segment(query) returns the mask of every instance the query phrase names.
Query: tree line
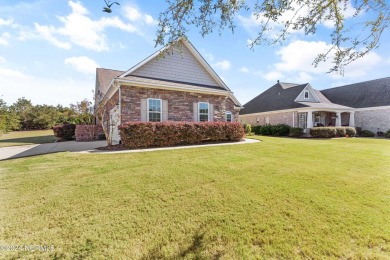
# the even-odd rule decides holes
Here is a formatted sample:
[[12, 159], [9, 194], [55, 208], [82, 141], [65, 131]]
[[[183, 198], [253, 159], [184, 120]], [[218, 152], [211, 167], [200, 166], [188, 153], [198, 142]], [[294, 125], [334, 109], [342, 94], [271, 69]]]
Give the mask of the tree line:
[[25, 98], [19, 98], [17, 101], [9, 105], [2, 99], [0, 99], [0, 132], [5, 132], [21, 130], [27, 130], [50, 129], [59, 124], [90, 124], [94, 123], [93, 108], [92, 103], [86, 99], [71, 105], [68, 107], [60, 105], [55, 106], [49, 105], [33, 105], [31, 101]]

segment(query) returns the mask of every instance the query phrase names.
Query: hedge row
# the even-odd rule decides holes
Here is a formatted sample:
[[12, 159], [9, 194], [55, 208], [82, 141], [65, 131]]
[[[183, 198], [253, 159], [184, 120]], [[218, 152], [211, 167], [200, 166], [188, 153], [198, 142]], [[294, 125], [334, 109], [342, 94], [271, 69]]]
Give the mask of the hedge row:
[[130, 122], [122, 124], [119, 128], [122, 144], [128, 148], [136, 148], [155, 147], [170, 146], [184, 144], [194, 144], [201, 143], [205, 141], [215, 142], [222, 141], [240, 141], [244, 136], [244, 129], [240, 123], [212, 122], [195, 123], [185, 122]]
[[71, 140], [75, 138], [75, 131], [76, 125], [74, 124], [66, 124], [62, 125], [58, 125], [53, 127], [53, 130], [54, 134], [59, 140], [64, 141]]
[[385, 135], [385, 138], [390, 138], [390, 129], [385, 133], [384, 137]]
[[310, 129], [310, 135], [315, 138], [326, 138], [339, 137], [343, 137], [347, 136], [352, 137], [356, 136], [356, 129], [352, 127], [315, 127]]
[[283, 124], [274, 125], [266, 124], [267, 125], [259, 126], [252, 126], [252, 130], [255, 134], [260, 135], [264, 135], [283, 136], [288, 136], [290, 132], [290, 126]]

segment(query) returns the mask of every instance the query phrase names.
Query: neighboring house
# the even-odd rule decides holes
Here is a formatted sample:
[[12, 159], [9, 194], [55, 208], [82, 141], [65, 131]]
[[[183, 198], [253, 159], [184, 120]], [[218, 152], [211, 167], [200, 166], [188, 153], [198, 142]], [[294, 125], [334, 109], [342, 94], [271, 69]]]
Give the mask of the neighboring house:
[[110, 119], [106, 118], [106, 121], [110, 120], [109, 124], [114, 133], [113, 143], [120, 141], [117, 126], [124, 122], [135, 121], [152, 122], [175, 121], [185, 121], [189, 122], [212, 121], [232, 122], [237, 121], [241, 105], [227, 86], [188, 40], [181, 38], [172, 45], [167, 46], [126, 71], [121, 71], [106, 69], [97, 69], [96, 82], [96, 102], [95, 107], [104, 108], [110, 112]]
[[332, 88], [319, 91], [315, 89], [309, 84], [296, 84], [279, 82], [256, 97], [247, 103], [240, 112], [240, 118], [241, 122], [255, 125], [274, 124], [285, 124], [295, 127], [300, 127], [306, 130], [316, 126], [352, 126], [360, 127], [364, 130], [370, 130], [374, 132], [380, 131], [384, 132], [390, 129], [390, 77], [386, 78]]

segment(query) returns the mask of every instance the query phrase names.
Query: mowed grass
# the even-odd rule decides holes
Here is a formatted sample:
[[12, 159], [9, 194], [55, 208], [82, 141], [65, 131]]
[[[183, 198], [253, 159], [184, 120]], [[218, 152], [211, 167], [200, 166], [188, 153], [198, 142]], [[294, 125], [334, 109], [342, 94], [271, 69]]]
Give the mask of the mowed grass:
[[17, 131], [11, 132], [1, 135], [0, 136], [0, 148], [3, 147], [16, 146], [33, 144], [37, 144], [50, 143], [55, 141], [56, 139], [54, 135], [53, 134], [53, 130], [34, 130], [30, 131]]
[[313, 140], [260, 137], [264, 142], [253, 144], [200, 148], [142, 153], [98, 155], [63, 153], [0, 162], [0, 245], [54, 245], [54, 252], [12, 252], [0, 251], [0, 258], [150, 259], [165, 258], [208, 259], [212, 258], [233, 259], [292, 259], [297, 258], [390, 259], [390, 140], [363, 139]]

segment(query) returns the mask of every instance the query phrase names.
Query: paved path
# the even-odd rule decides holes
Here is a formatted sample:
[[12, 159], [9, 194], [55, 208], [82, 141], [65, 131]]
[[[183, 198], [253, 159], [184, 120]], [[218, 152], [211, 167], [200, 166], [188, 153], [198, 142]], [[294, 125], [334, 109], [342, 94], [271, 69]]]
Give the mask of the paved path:
[[170, 147], [150, 148], [139, 149], [125, 150], [110, 151], [104, 150], [90, 150], [82, 151], [79, 153], [92, 153], [105, 154], [126, 153], [127, 153], [148, 152], [166, 150], [184, 149], [191, 148], [205, 147], [216, 146], [237, 145], [245, 144], [256, 143], [260, 142], [260, 140], [254, 139], [244, 139], [244, 141], [238, 142], [226, 143], [206, 144], [194, 145], [180, 146]]
[[39, 144], [19, 146], [8, 147], [0, 148], [0, 160], [18, 158], [37, 155], [68, 151], [72, 152], [76, 152], [94, 149], [100, 147], [106, 146], [106, 141], [82, 142], [69, 141], [65, 142], [59, 142], [55, 143]]
[[41, 144], [18, 146], [0, 148], [0, 160], [19, 158], [37, 155], [68, 151], [72, 152], [89, 153], [103, 154], [120, 153], [125, 153], [146, 152], [164, 150], [182, 149], [202, 147], [218, 146], [233, 145], [238, 145], [252, 143], [256, 143], [260, 140], [250, 139], [244, 139], [244, 141], [231, 143], [207, 144], [198, 145], [182, 146], [173, 147], [155, 148], [124, 150], [116, 151], [98, 150], [95, 148], [106, 146], [106, 141], [82, 142], [78, 142], [72, 141], [53, 143]]

